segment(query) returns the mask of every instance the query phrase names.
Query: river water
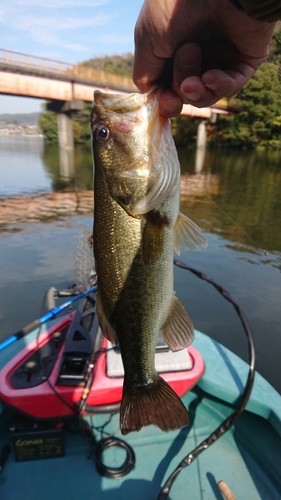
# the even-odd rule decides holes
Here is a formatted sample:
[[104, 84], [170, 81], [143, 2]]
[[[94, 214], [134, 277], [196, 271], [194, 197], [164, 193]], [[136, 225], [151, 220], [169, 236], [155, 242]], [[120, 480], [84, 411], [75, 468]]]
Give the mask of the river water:
[[[195, 151], [178, 149], [182, 170], [181, 189], [181, 210], [201, 227], [209, 243], [207, 250], [182, 254], [179, 258], [187, 264], [205, 273], [228, 290], [243, 309], [253, 330], [256, 345], [258, 370], [281, 394], [280, 360], [281, 348], [281, 181], [281, 157], [278, 151], [239, 152], [227, 151], [207, 151], [201, 171], [195, 172]], [[92, 212], [82, 212], [61, 213], [36, 220], [31, 218], [17, 222], [0, 224], [0, 341], [41, 315], [42, 297], [48, 287], [53, 286], [59, 289], [73, 283], [75, 279], [74, 263], [76, 240], [82, 228], [92, 226]], [[90, 146], [77, 146], [75, 150], [73, 178], [69, 180], [61, 174], [58, 147], [45, 144], [40, 137], [12, 137], [0, 136], [0, 199], [8, 199], [15, 196], [30, 199], [40, 193], [59, 192], [61, 197], [67, 192], [73, 191], [77, 193], [92, 189], [92, 167]], [[196, 328], [218, 340], [244, 359], [248, 360], [247, 343], [243, 329], [233, 307], [210, 285], [200, 280], [189, 272], [175, 268], [175, 289], [179, 297], [184, 303]]]

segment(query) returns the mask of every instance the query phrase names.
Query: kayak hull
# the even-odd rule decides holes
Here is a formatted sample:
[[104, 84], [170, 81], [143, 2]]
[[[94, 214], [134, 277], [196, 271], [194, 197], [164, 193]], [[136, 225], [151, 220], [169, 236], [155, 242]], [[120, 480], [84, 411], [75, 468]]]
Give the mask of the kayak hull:
[[[8, 405], [33, 418], [44, 419], [68, 417], [77, 414], [79, 404], [82, 400], [85, 388], [85, 383], [78, 380], [77, 385], [63, 385], [59, 380], [59, 375], [64, 355], [65, 341], [59, 345], [56, 357], [52, 357], [52, 367], [47, 380], [43, 377], [39, 378], [35, 372], [29, 373], [25, 368], [31, 360], [34, 360], [39, 349], [52, 350], [54, 337], [59, 332], [65, 331], [74, 320], [76, 312], [72, 312], [61, 320], [55, 323], [42, 333], [34, 332], [34, 339], [12, 358], [2, 369], [0, 375], [0, 399]], [[87, 397], [87, 407], [82, 413], [103, 411], [103, 406], [107, 411], [110, 406], [119, 405], [122, 399], [123, 381], [123, 376], [109, 377], [107, 373], [107, 352], [101, 352], [95, 365], [92, 380]], [[201, 355], [194, 347], [190, 346], [186, 354], [188, 363], [190, 363], [189, 369], [163, 372], [160, 374], [180, 397], [193, 387], [202, 376], [204, 372], [204, 362]], [[101, 338], [100, 343], [101, 351], [106, 351], [110, 347], [107, 340]], [[37, 371], [41, 373], [42, 367], [37, 361]]]
[[[84, 410], [77, 414], [74, 403], [80, 401], [85, 387], [56, 385], [63, 357], [66, 340], [62, 340], [58, 353], [50, 372], [50, 381], [63, 395], [61, 400], [46, 380], [31, 388], [15, 389], [11, 383], [13, 372], [29, 359], [39, 347], [47, 346], [56, 332], [65, 330], [74, 322], [74, 312], [44, 330], [32, 332], [0, 353], [0, 453], [7, 446], [11, 446], [11, 452], [1, 472], [0, 479], [0, 497], [4, 500], [15, 500], [22, 498], [49, 500], [59, 500], [84, 498], [130, 500], [157, 499], [161, 489], [178, 464], [213, 432], [237, 407], [249, 370], [248, 365], [222, 345], [196, 330], [193, 346], [188, 349], [193, 369], [199, 359], [197, 379], [189, 380], [188, 387], [181, 381], [177, 388], [177, 377], [182, 380], [183, 372], [162, 375], [176, 378], [169, 382], [179, 394], [190, 415], [190, 425], [180, 431], [164, 433], [153, 426], [146, 427], [137, 433], [131, 433], [124, 439], [120, 432], [118, 408], [123, 380], [120, 376], [113, 382], [106, 370], [107, 359], [105, 353], [98, 357], [88, 400], [91, 412]], [[239, 500], [246, 498], [253, 500], [281, 500], [281, 396], [257, 373], [253, 389], [246, 408], [233, 427], [210, 446], [179, 474], [169, 493], [169, 500], [216, 500], [223, 499], [216, 484], [223, 479]], [[107, 435], [119, 439], [134, 452], [135, 462], [129, 473], [119, 477], [106, 477], [98, 471], [95, 442], [100, 443]], [[26, 446], [29, 454], [31, 441], [37, 441], [41, 422], [50, 425], [50, 440], [58, 439], [62, 446], [59, 453], [42, 452], [42, 458], [18, 460], [17, 446]], [[114, 446], [101, 454], [106, 467], [118, 471], [124, 461], [124, 450]], [[18, 420], [28, 426], [21, 435], [17, 433]], [[101, 339], [99, 346], [108, 348], [106, 341]]]

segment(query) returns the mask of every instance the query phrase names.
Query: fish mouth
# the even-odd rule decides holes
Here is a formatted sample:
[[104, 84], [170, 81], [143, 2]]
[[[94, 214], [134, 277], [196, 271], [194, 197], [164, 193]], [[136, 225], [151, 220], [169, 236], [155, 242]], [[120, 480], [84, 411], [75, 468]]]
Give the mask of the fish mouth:
[[128, 112], [134, 112], [140, 109], [146, 102], [146, 95], [137, 93], [127, 94], [114, 94], [104, 93], [98, 90], [94, 91], [94, 105], [103, 108], [104, 110], [122, 114]]
[[158, 96], [160, 89], [158, 85], [153, 85], [146, 93], [142, 94], [137, 92], [129, 94], [117, 94], [105, 93], [97, 89], [94, 93], [94, 106], [102, 107], [104, 110], [111, 111], [122, 114], [128, 112], [135, 112], [146, 105], [148, 105], [154, 97]]

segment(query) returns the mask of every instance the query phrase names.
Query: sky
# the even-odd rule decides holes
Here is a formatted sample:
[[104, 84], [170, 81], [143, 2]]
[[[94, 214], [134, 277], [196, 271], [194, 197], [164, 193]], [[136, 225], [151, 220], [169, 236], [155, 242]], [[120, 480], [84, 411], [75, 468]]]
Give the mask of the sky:
[[[10, 0], [6, 1], [2, 0], [0, 4], [0, 43], [1, 49], [22, 53], [75, 64], [93, 58], [107, 55], [122, 54], [134, 51], [134, 28], [143, 0]], [[20, 113], [40, 111], [42, 100], [4, 96], [0, 96], [0, 113]], [[0, 58], [3, 53], [0, 49]]]

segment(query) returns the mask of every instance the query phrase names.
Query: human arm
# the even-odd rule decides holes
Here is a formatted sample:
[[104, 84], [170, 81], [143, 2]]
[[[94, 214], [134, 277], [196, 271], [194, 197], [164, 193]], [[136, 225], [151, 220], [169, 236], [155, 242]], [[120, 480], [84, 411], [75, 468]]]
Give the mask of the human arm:
[[[174, 116], [179, 114], [183, 103], [189, 103], [200, 107], [212, 105], [222, 97], [234, 95], [253, 75], [260, 65], [269, 56], [269, 44], [275, 28], [275, 22], [263, 22], [252, 18], [243, 10], [238, 8], [229, 0], [145, 0], [135, 28], [135, 54], [133, 78], [140, 91], [146, 91], [154, 83], [163, 81], [167, 71], [167, 62], [172, 63], [171, 84], [162, 95], [160, 104], [162, 113], [167, 116]], [[250, 3], [254, 0], [241, 0], [240, 3]]]

